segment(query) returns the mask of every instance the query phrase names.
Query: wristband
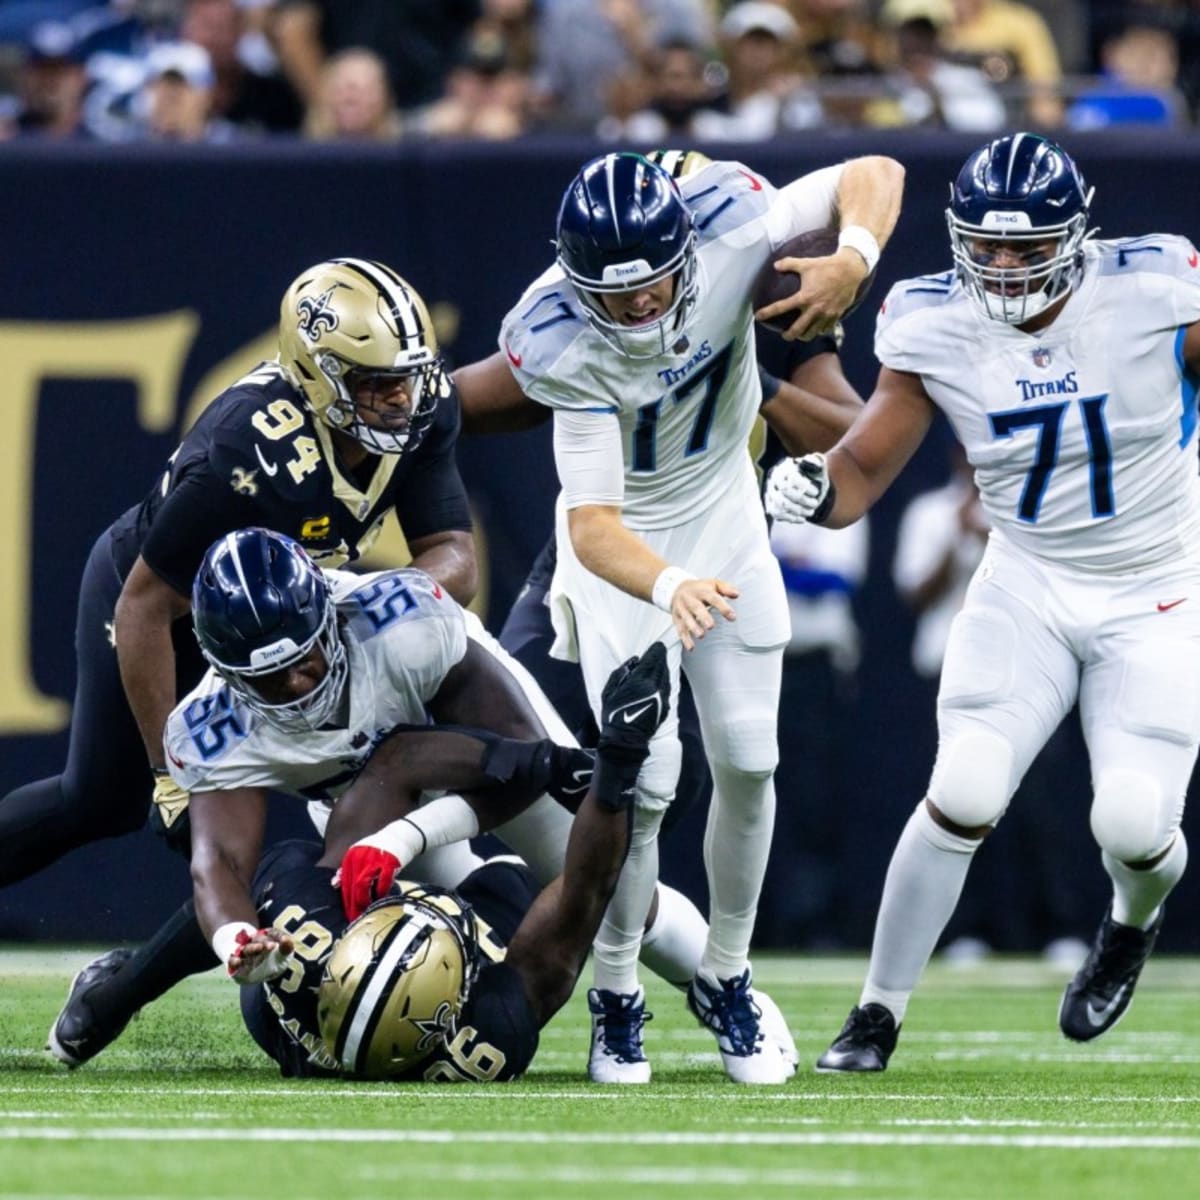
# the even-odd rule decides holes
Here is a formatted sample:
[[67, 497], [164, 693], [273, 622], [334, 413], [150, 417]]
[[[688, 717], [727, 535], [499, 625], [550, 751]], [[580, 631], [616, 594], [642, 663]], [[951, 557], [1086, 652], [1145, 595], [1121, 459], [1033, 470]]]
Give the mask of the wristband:
[[677, 589], [685, 581], [696, 578], [696, 576], [682, 568], [675, 566], [668, 566], [661, 571], [655, 580], [652, 590], [651, 600], [654, 606], [668, 613], [672, 611], [672, 600]]
[[233, 954], [239, 947], [238, 935], [244, 932], [251, 938], [257, 933], [256, 927], [244, 921], [233, 921], [224, 924], [218, 928], [212, 936], [211, 943], [213, 949], [222, 966], [228, 967], [229, 961]]
[[868, 274], [874, 271], [880, 259], [880, 250], [877, 239], [869, 230], [860, 225], [847, 225], [840, 230], [838, 236], [838, 248], [850, 247], [862, 257], [867, 267]]

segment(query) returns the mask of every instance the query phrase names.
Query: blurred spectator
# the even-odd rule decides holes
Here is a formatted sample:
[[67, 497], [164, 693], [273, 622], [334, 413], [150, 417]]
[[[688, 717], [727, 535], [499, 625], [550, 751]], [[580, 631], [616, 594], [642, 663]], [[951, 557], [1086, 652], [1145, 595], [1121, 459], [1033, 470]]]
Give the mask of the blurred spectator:
[[1016, 0], [952, 0], [956, 18], [944, 33], [946, 48], [959, 57], [975, 60], [993, 82], [999, 84], [1015, 83], [1028, 91], [1023, 110], [1033, 124], [1045, 128], [1059, 125], [1063, 117], [1063, 106], [1059, 93], [1062, 80], [1061, 64], [1053, 38], [1045, 21], [1036, 10]]
[[728, 72], [727, 92], [718, 111], [709, 111], [697, 116], [694, 123], [698, 137], [716, 140], [745, 141], [766, 139], [783, 130], [807, 129], [819, 126], [824, 118], [821, 105], [809, 83], [797, 73], [796, 64], [799, 51], [799, 26], [783, 7], [760, 0], [745, 0], [729, 9], [719, 25], [720, 42]]
[[144, 133], [149, 139], [180, 142], [229, 142], [236, 134], [232, 126], [211, 114], [215, 76], [208, 53], [200, 46], [186, 42], [160, 43], [152, 49], [146, 59], [146, 74], [140, 106], [144, 122]]
[[86, 138], [88, 134], [83, 121], [83, 102], [88, 82], [83, 50], [69, 25], [62, 22], [46, 22], [34, 27], [30, 33], [18, 79], [19, 106], [15, 119], [16, 132], [20, 135], [56, 139]]
[[897, 94], [892, 104], [871, 106], [875, 124], [888, 123], [883, 113], [890, 107], [899, 124], [940, 128], [966, 132], [992, 132], [1006, 125], [1006, 110], [1003, 102], [981, 69], [948, 61], [941, 38], [941, 30], [954, 18], [950, 0], [889, 0], [882, 13], [885, 22], [893, 26], [895, 68], [888, 76], [888, 84]]
[[646, 98], [640, 86], [642, 66], [651, 48], [677, 38], [695, 45], [711, 45], [713, 33], [706, 0], [552, 0], [540, 6], [537, 17], [537, 63], [534, 73], [534, 112], [544, 127], [591, 133], [606, 115], [624, 121]]
[[1181, 97], [1176, 88], [1179, 68], [1179, 46], [1173, 27], [1149, 8], [1133, 9], [1124, 25], [1108, 35], [1100, 48], [1104, 82], [1078, 98], [1068, 111], [1067, 120], [1072, 129], [1093, 129], [1117, 124], [1174, 125], [1184, 117]]
[[179, 26], [179, 39], [201, 46], [208, 52], [215, 76], [212, 100], [212, 114], [244, 129], [275, 132], [296, 131], [304, 114], [300, 99], [282, 73], [266, 32], [271, 28], [265, 22], [269, 1], [257, 0], [186, 0]]
[[395, 106], [385, 64], [374, 51], [364, 48], [352, 48], [340, 51], [324, 62], [318, 100], [310, 108], [304, 123], [304, 135], [315, 140], [398, 140], [403, 134], [402, 118]]
[[779, 779], [793, 781], [797, 795], [780, 794], [771, 853], [763, 886], [755, 935], [758, 944], [816, 949], [834, 949], [845, 906], [845, 839], [854, 836], [849, 767], [856, 743], [854, 715], [861, 639], [852, 602], [867, 573], [869, 547], [868, 523], [863, 522], [835, 531], [817, 525], [776, 522], [771, 528], [771, 547], [779, 560], [788, 598], [792, 635], [784, 657], [779, 712]]
[[460, 61], [450, 72], [442, 99], [414, 115], [413, 130], [428, 136], [504, 140], [519, 136], [527, 129], [530, 85], [527, 76], [509, 64], [507, 44], [498, 31], [485, 25], [476, 27], [469, 36]]
[[434, 101], [442, 94], [444, 83], [465, 34], [479, 14], [481, 0], [279, 0], [274, 22], [275, 45], [285, 73], [301, 98], [311, 105], [319, 93], [321, 66], [329, 55], [346, 48], [369, 47], [379, 54], [387, 66], [392, 92], [401, 111]]
[[650, 52], [645, 65], [646, 103], [623, 122], [614, 116], [603, 119], [597, 129], [600, 135], [612, 140], [657, 145], [688, 144], [705, 136], [701, 123], [705, 115], [712, 112], [716, 94], [708, 57], [701, 48], [683, 39], [670, 39]]
[[800, 28], [800, 50], [817, 83], [827, 123], [858, 125], [864, 123], [866, 106], [879, 94], [879, 83], [887, 58], [887, 39], [872, 15], [878, 7], [878, 0], [786, 0], [786, 5]]
[[27, 44], [35, 28], [47, 22], [66, 22], [75, 15], [88, 9], [106, 7], [106, 0], [0, 0], [0, 43]]
[[536, 28], [534, 0], [481, 0], [482, 14], [471, 29], [472, 36], [480, 32], [499, 37], [504, 44], [506, 61], [512, 69], [527, 74], [533, 71], [536, 61]]

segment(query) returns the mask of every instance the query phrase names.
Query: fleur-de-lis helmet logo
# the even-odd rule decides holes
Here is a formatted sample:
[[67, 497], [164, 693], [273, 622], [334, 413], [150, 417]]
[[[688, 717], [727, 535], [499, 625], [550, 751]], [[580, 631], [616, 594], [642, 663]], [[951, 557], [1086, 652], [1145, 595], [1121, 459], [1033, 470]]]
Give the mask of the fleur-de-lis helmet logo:
[[331, 332], [337, 329], [339, 324], [339, 317], [330, 302], [330, 297], [338, 285], [334, 284], [316, 296], [306, 296], [297, 303], [297, 322], [300, 333], [310, 344], [316, 342], [323, 332]]

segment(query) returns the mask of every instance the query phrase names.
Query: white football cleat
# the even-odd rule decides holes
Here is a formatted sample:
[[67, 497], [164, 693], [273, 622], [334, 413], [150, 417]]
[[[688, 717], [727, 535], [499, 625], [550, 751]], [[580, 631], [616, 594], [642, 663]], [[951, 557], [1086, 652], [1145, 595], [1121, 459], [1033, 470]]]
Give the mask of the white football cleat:
[[722, 981], [699, 971], [688, 988], [687, 999], [688, 1007], [702, 1024], [715, 1034], [726, 1074], [735, 1082], [747, 1084], [779, 1085], [787, 1082], [795, 1072], [795, 1066], [787, 1058], [774, 1037], [767, 1037], [762, 1022], [763, 1013], [753, 994], [750, 970], [748, 966], [739, 976]]
[[799, 1054], [793, 1037], [781, 1010], [770, 996], [761, 990], [751, 987], [750, 992], [752, 1000], [760, 1009], [760, 1026], [767, 1041], [772, 1042], [777, 1046], [784, 1060], [790, 1067], [790, 1073], [795, 1075], [799, 1062]]
[[645, 1010], [645, 990], [640, 987], [633, 993], [623, 993], [602, 989], [589, 989], [587, 998], [592, 1021], [592, 1036], [588, 1072], [590, 1081], [607, 1084], [645, 1084], [651, 1080], [651, 1067], [643, 1048], [643, 1026], [653, 1015]]

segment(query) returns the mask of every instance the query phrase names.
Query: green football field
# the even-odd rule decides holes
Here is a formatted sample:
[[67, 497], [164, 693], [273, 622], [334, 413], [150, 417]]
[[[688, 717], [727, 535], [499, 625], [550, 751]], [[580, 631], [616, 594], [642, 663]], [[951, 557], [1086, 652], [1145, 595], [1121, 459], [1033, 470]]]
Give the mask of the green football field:
[[652, 985], [647, 1045], [656, 1073], [651, 1086], [624, 1090], [589, 1086], [584, 1074], [588, 1022], [581, 992], [545, 1032], [535, 1069], [519, 1084], [486, 1088], [283, 1081], [240, 1029], [233, 986], [216, 973], [194, 980], [142, 1015], [113, 1047], [82, 1069], [68, 1074], [40, 1050], [72, 975], [93, 951], [0, 950], [0, 1196], [255, 1197], [301, 1200], [367, 1196], [572, 1198], [781, 1196], [899, 1198], [1161, 1198], [1200, 1194], [1200, 961], [1160, 956], [1148, 966], [1129, 1016], [1101, 1042], [1078, 1047], [1057, 1034], [1056, 1013], [1064, 972], [1025, 958], [929, 969], [913, 1004], [892, 1067], [883, 1075], [850, 1078], [815, 1074], [810, 1067], [855, 1000], [864, 964], [860, 959], [760, 957], [755, 982], [775, 996], [794, 1029], [803, 1060], [799, 1075], [783, 1088], [742, 1089], [724, 1080], [711, 1038], [688, 1017], [679, 994]]

